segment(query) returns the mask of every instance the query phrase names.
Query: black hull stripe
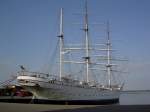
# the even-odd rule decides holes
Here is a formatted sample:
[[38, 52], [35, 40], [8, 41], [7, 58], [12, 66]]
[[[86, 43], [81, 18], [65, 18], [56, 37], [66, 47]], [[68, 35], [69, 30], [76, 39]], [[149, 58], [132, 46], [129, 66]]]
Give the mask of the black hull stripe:
[[78, 105], [89, 105], [104, 104], [110, 104], [119, 103], [119, 99], [115, 99], [103, 100], [46, 100], [36, 99], [35, 98], [34, 103], [35, 103], [39, 104], [37, 103], [42, 104], [66, 104], [75, 105], [73, 104]]
[[100, 105], [104, 105], [109, 104], [119, 103], [119, 99], [115, 99], [103, 100], [52, 100], [38, 99], [33, 99], [35, 100], [31, 99], [0, 99], [0, 102], [4, 102], [15, 103], [27, 103], [42, 104], [60, 104], [65, 105], [63, 104], [74, 105], [98, 105], [96, 104]]

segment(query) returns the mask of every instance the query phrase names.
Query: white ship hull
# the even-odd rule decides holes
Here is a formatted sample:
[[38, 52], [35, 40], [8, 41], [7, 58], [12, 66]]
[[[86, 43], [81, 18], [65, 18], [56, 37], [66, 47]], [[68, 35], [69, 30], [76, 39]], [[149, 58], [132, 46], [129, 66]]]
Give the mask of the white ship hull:
[[88, 87], [85, 87], [77, 85], [76, 86], [74, 85], [62, 83], [60, 83], [53, 81], [49, 81], [48, 79], [36, 78], [28, 76], [18, 76], [17, 80], [23, 80], [27, 83], [24, 83], [20, 82], [19, 84], [23, 86], [26, 89], [32, 93], [33, 93], [35, 99], [56, 100], [54, 101], [79, 101], [77, 102], [84, 101], [104, 101], [104, 102], [108, 101], [112, 102], [117, 101], [119, 101], [119, 97], [120, 93], [119, 90], [109, 90], [97, 88], [86, 86]]

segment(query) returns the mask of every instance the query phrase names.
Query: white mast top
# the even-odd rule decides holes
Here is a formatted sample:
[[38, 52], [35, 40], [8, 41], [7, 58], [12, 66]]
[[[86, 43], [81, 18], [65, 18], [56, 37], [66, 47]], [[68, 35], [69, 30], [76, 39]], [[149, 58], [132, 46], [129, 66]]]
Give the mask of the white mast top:
[[62, 38], [63, 36], [63, 8], [61, 8], [60, 11], [60, 33], [59, 33]]

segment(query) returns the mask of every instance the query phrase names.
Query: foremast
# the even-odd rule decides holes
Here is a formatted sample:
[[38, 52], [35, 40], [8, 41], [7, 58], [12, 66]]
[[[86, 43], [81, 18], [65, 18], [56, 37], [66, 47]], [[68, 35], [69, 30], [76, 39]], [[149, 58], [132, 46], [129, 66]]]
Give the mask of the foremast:
[[63, 67], [62, 61], [63, 63], [63, 51], [64, 43], [64, 39], [63, 26], [63, 8], [61, 8], [60, 11], [60, 26], [59, 27], [60, 29], [58, 37], [59, 37], [59, 79], [61, 82], [62, 76], [62, 67], [63, 69], [62, 65]]

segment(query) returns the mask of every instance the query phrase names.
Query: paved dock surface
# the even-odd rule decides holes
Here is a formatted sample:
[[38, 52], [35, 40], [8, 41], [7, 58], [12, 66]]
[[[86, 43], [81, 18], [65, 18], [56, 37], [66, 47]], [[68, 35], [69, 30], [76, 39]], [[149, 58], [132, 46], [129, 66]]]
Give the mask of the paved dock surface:
[[54, 112], [52, 111], [62, 110], [69, 109], [67, 110], [73, 109], [84, 108], [89, 107], [93, 107], [93, 108], [97, 106], [95, 105], [59, 105], [43, 104], [30, 104], [14, 103], [0, 103], [0, 112], [38, 112], [47, 111], [47, 112], [49, 111]]
[[10, 103], [0, 103], [0, 112], [150, 112], [150, 105], [52, 105], [36, 104], [26, 104]]
[[126, 105], [122, 106], [124, 105], [120, 106], [122, 105], [116, 105], [118, 106], [114, 105], [112, 106], [108, 105], [106, 106], [100, 106], [92, 107], [88, 107], [73, 109], [56, 110], [54, 111], [42, 111], [45, 112], [150, 112], [150, 105], [130, 105], [130, 106], [128, 105], [124, 106]]

